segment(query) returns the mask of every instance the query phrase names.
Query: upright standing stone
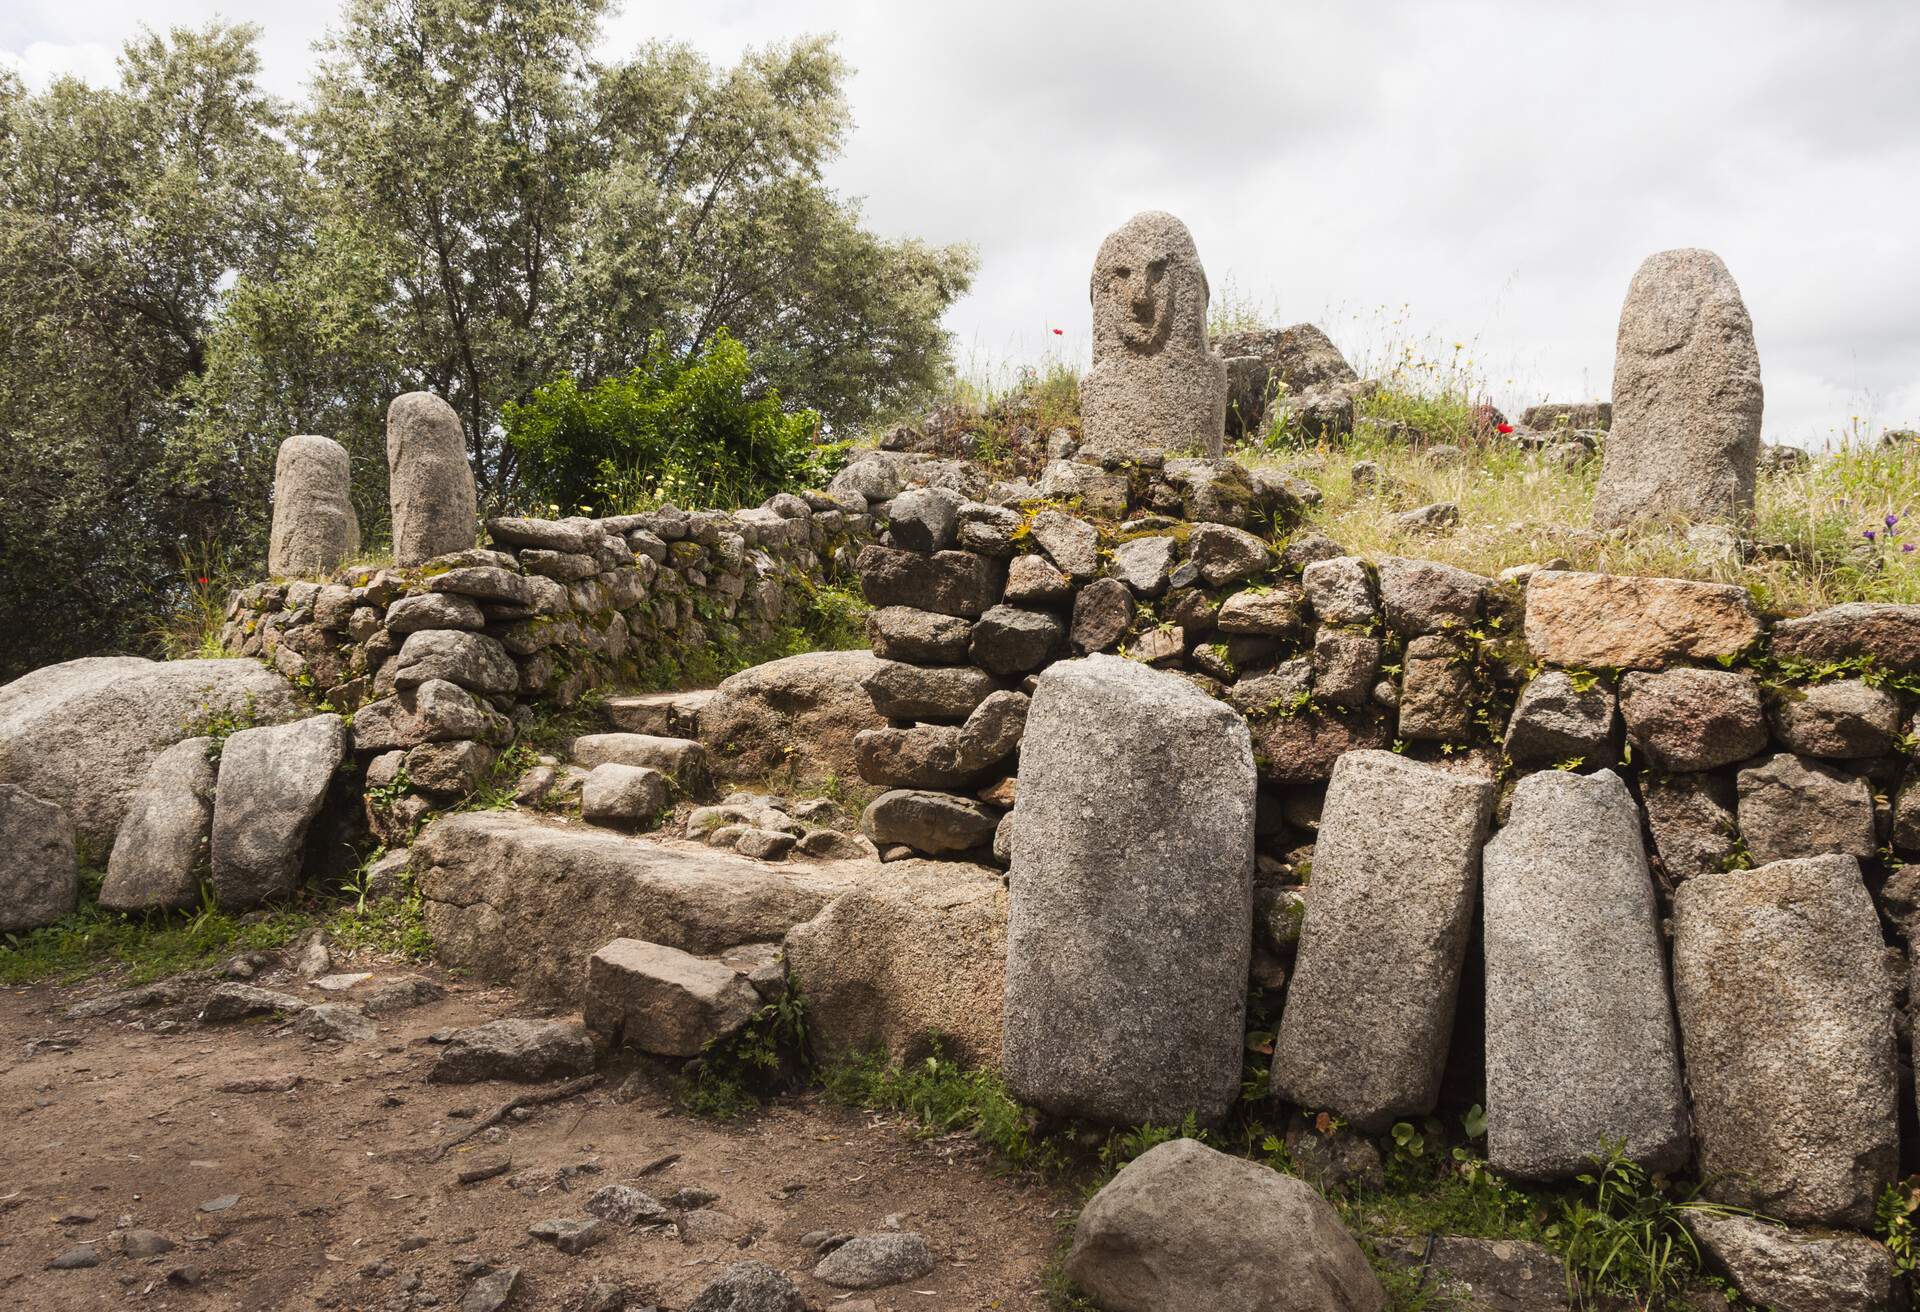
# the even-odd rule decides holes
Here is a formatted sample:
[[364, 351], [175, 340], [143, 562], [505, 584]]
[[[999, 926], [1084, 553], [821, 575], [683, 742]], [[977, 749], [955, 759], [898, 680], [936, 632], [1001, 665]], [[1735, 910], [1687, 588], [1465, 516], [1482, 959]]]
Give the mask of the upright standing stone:
[[1455, 774], [1386, 751], [1366, 750], [1344, 753], [1333, 766], [1314, 853], [1311, 888], [1296, 965], [1274, 1049], [1273, 1092], [1304, 1108], [1330, 1110], [1372, 1133], [1401, 1117], [1431, 1112], [1440, 1090], [1494, 792], [1492, 781]]
[[1489, 1160], [1497, 1170], [1534, 1180], [1577, 1175], [1603, 1143], [1620, 1142], [1628, 1156], [1650, 1169], [1667, 1170], [1684, 1164], [1689, 1150], [1684, 1092], [1655, 895], [1642, 842], [1638, 808], [1620, 777], [1606, 770], [1587, 776], [1550, 770], [1525, 777], [1514, 790], [1509, 821], [1485, 848], [1483, 881]]
[[114, 842], [99, 897], [101, 905], [118, 910], [192, 907], [199, 899], [198, 870], [208, 845], [216, 780], [215, 769], [209, 755], [214, 740], [196, 736], [173, 745], [158, 756], [130, 800]]
[[279, 448], [276, 463], [268, 572], [277, 578], [327, 574], [359, 553], [359, 526], [350, 499], [351, 480], [348, 454], [341, 445], [323, 436], [304, 435], [287, 438]]
[[0, 932], [9, 933], [36, 929], [53, 923], [75, 911], [78, 892], [78, 867], [73, 827], [61, 807], [10, 784], [0, 784], [0, 887]]
[[1209, 287], [1189, 230], [1175, 216], [1157, 211], [1138, 214], [1106, 238], [1096, 258], [1090, 289], [1093, 313], [1093, 367], [1082, 383], [1083, 437], [1081, 459], [1111, 464], [1129, 460], [1158, 465], [1169, 451], [1218, 458], [1223, 450], [1228, 377], [1223, 359], [1209, 350], [1205, 339]]
[[1897, 1077], [1893, 995], [1881, 963], [1885, 948], [1877, 915], [1855, 857], [1831, 855], [1775, 862], [1755, 869], [1701, 874], [1683, 884], [1674, 897], [1674, 981], [1705, 1194], [1785, 1221], [1868, 1227], [1881, 1189], [1892, 1180], [1897, 1163]]
[[1223, 1116], [1238, 1094], [1251, 931], [1255, 772], [1245, 720], [1183, 679], [1119, 657], [1099, 655], [1052, 665], [1037, 680], [1028, 717], [1019, 777], [1018, 837], [1010, 877], [1003, 1068], [1014, 1095], [1049, 1112], [1115, 1124], [1178, 1123], [1190, 1110], [1207, 1122]]
[[347, 727], [339, 715], [318, 715], [284, 725], [246, 729], [232, 734], [223, 745], [217, 775], [211, 841], [212, 880], [222, 908], [248, 908], [293, 890], [302, 871], [305, 839], [347, 748]]
[[401, 566], [418, 565], [434, 557], [473, 546], [477, 536], [477, 494], [460, 418], [447, 402], [428, 392], [412, 392], [394, 399], [388, 411], [387, 438], [395, 563]]
[[1608, 528], [1638, 520], [1674, 515], [1693, 520], [1749, 521], [1752, 516], [1763, 401], [1759, 361], [1750, 318], [1733, 279], [1719, 257], [1705, 250], [1681, 249], [1648, 256], [1634, 276], [1620, 318], [1613, 388], [1613, 426], [1607, 438], [1594, 512], [1595, 526]]

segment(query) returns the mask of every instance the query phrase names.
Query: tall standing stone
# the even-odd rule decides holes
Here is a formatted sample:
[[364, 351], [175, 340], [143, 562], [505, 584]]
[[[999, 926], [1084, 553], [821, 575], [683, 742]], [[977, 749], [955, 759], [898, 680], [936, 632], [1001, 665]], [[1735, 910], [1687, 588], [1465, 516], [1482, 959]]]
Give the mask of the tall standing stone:
[[359, 525], [350, 499], [351, 481], [348, 453], [341, 445], [323, 436], [303, 435], [287, 438], [280, 446], [276, 462], [268, 572], [277, 578], [327, 574], [358, 554], [360, 545]]
[[1828, 855], [1776, 862], [1753, 869], [1700, 874], [1683, 884], [1674, 896], [1674, 984], [1705, 1194], [1784, 1220], [1868, 1228], [1879, 1195], [1897, 1166], [1897, 1075], [1893, 995], [1881, 961], [1886, 948], [1875, 909], [1855, 857]]
[[1601, 1143], [1619, 1142], [1628, 1156], [1652, 1170], [1670, 1170], [1686, 1162], [1689, 1144], [1681, 1068], [1654, 890], [1645, 856], [1638, 810], [1622, 779], [1607, 769], [1588, 776], [1550, 770], [1527, 776], [1513, 792], [1510, 819], [1485, 848], [1483, 879], [1489, 1160], [1497, 1170], [1531, 1179], [1556, 1179], [1584, 1171]]
[[1089, 284], [1093, 315], [1093, 367], [1082, 383], [1083, 438], [1081, 459], [1110, 464], [1131, 460], [1158, 466], [1168, 452], [1220, 457], [1224, 443], [1227, 391], [1226, 362], [1207, 348], [1208, 284], [1190, 232], [1178, 218], [1152, 210], [1137, 215], [1104, 239]]
[[1399, 1118], [1431, 1112], [1440, 1091], [1494, 793], [1492, 781], [1456, 774], [1386, 751], [1366, 750], [1342, 754], [1333, 767], [1314, 852], [1311, 888], [1296, 965], [1274, 1049], [1273, 1092], [1304, 1108], [1331, 1110], [1365, 1131], [1380, 1131]]
[[1255, 772], [1245, 720], [1183, 679], [1119, 657], [1097, 655], [1051, 666], [1037, 681], [1028, 716], [1019, 776], [1019, 829], [1010, 878], [1003, 1069], [1015, 1096], [1048, 1112], [1115, 1124], [1178, 1123], [1190, 1110], [1207, 1122], [1224, 1116], [1238, 1093], [1251, 934]]
[[477, 492], [459, 416], [446, 401], [428, 392], [411, 392], [395, 398], [388, 411], [387, 438], [395, 563], [402, 566], [418, 565], [438, 555], [473, 547], [477, 536]]
[[1763, 404], [1760, 369], [1751, 320], [1732, 276], [1717, 256], [1705, 250], [1683, 249], [1657, 253], [1645, 259], [1632, 280], [1619, 323], [1613, 390], [1613, 426], [1607, 438], [1594, 511], [1595, 526], [1608, 528], [1639, 520], [1675, 515], [1692, 520], [1751, 521]]

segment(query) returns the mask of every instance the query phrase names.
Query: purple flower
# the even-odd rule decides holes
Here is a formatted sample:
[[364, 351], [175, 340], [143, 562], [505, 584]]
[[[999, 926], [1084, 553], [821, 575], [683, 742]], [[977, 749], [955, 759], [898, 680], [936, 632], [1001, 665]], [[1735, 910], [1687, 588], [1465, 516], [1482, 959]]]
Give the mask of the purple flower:
[[1884, 520], [1886, 527], [1890, 530], [1894, 529], [1899, 521], [1899, 516], [1891, 512], [1886, 515]]
[[1863, 532], [1863, 537], [1870, 542], [1877, 541], [1877, 536], [1874, 530], [1870, 529]]
[[1903, 553], [1911, 553], [1916, 549], [1914, 543], [1902, 544], [1901, 549]]

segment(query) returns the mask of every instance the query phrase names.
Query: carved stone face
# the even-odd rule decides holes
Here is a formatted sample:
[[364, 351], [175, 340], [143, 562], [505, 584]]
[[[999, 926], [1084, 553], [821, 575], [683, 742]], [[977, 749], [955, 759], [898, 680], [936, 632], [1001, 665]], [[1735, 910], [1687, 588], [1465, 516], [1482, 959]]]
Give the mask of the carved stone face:
[[1151, 212], [1135, 216], [1102, 243], [1091, 282], [1096, 356], [1119, 349], [1138, 354], [1157, 354], [1173, 343], [1204, 347], [1204, 320], [1207, 298], [1206, 281], [1191, 237], [1184, 225], [1171, 215]]

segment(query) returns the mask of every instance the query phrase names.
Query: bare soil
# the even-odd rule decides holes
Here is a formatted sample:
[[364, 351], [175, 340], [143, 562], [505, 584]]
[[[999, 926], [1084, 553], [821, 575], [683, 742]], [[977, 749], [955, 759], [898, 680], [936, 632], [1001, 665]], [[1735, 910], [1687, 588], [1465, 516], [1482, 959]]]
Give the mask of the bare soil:
[[[425, 969], [450, 989], [444, 1000], [379, 1019], [374, 1041], [344, 1044], [307, 1040], [276, 1019], [206, 1027], [193, 1020], [205, 982], [174, 1007], [69, 1021], [65, 1009], [105, 988], [37, 986], [0, 994], [0, 1306], [27, 1309], [456, 1309], [484, 1267], [522, 1269], [510, 1309], [681, 1308], [726, 1264], [753, 1258], [788, 1272], [816, 1307], [900, 1309], [1044, 1309], [1043, 1274], [1074, 1201], [1062, 1187], [998, 1173], [984, 1151], [964, 1136], [924, 1139], [898, 1118], [840, 1109], [811, 1094], [791, 1095], [744, 1119], [718, 1124], [676, 1113], [663, 1071], [643, 1064], [612, 1065], [597, 1089], [511, 1118], [432, 1161], [433, 1151], [513, 1096], [542, 1086], [429, 1084], [434, 1032], [528, 1012], [508, 993], [461, 984]], [[583, 1215], [586, 1196], [612, 1182], [627, 1182], [664, 1201], [682, 1187], [713, 1192], [721, 1235], [686, 1237], [675, 1224], [619, 1229], [612, 1239], [571, 1257], [527, 1233], [535, 1221]], [[868, 1232], [892, 1226], [924, 1233], [939, 1262], [930, 1276], [882, 1290], [848, 1293], [811, 1278], [817, 1257], [798, 1241], [811, 1231]], [[347, 995], [327, 995], [284, 975], [252, 981], [321, 1001], [352, 1000], [400, 971], [381, 971]], [[130, 1229], [155, 1230], [178, 1246], [152, 1258], [120, 1251]], [[295, 1074], [300, 1082], [282, 1092], [222, 1092], [233, 1082]], [[82, 1243], [95, 1247], [97, 1266], [50, 1270], [48, 1263]], [[507, 1172], [463, 1185], [459, 1172], [508, 1158]], [[591, 1301], [594, 1284], [623, 1287], [626, 1301]]]

